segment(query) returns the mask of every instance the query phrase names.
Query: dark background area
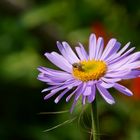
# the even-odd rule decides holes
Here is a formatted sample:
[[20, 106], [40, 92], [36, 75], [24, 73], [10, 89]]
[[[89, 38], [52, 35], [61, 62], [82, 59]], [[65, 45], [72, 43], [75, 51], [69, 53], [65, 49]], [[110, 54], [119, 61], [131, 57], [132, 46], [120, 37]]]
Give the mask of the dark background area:
[[[49, 67], [53, 67], [44, 56], [44, 52], [58, 51], [56, 47], [56, 40], [60, 41], [65, 40], [70, 43], [73, 47], [77, 45], [78, 41], [88, 46], [88, 37], [93, 31], [98, 36], [103, 36], [106, 42], [112, 37], [116, 38], [124, 45], [130, 41], [132, 46], [135, 46], [137, 51], [140, 50], [140, 1], [138, 0], [133, 1], [129, 0], [99, 0], [95, 1], [91, 0], [70, 0], [72, 1], [64, 0], [0, 0], [0, 80], [0, 140], [89, 140], [89, 134], [84, 126], [86, 125], [90, 127], [90, 119], [87, 114], [83, 117], [80, 112], [81, 106], [79, 105], [75, 113], [81, 120], [79, 124], [77, 120], [75, 121], [48, 132], [42, 132], [45, 130], [72, 118], [73, 116], [69, 112], [61, 114], [39, 114], [43, 112], [69, 110], [72, 102], [66, 104], [64, 98], [59, 104], [55, 105], [53, 98], [48, 101], [44, 101], [43, 98], [45, 94], [41, 93], [42, 89], [48, 87], [36, 79], [38, 74], [37, 67], [41, 65]], [[139, 88], [140, 78], [121, 82], [135, 93], [133, 97], [126, 97], [113, 90], [111, 91], [116, 100], [116, 105], [111, 106], [106, 103], [99, 97], [99, 113], [100, 117], [101, 139], [116, 140], [140, 140], [140, 86]]]

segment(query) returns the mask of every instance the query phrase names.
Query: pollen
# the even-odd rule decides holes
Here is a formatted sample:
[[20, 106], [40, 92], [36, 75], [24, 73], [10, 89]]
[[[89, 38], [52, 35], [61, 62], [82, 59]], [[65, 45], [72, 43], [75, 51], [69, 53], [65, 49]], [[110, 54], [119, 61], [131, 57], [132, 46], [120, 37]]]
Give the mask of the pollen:
[[72, 73], [75, 78], [84, 82], [90, 81], [93, 80], [98, 80], [105, 75], [105, 74], [107, 70], [107, 66], [105, 62], [100, 60], [87, 60], [82, 61], [78, 63], [74, 63], [73, 66], [73, 71]]

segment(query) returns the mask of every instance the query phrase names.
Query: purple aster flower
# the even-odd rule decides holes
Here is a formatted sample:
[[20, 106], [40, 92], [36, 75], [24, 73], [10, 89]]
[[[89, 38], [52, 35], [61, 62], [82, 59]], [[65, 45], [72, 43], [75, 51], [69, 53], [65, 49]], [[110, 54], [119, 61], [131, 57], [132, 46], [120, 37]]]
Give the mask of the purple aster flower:
[[60, 94], [55, 98], [55, 103], [58, 103], [63, 96], [67, 93], [66, 103], [70, 100], [73, 95], [74, 97], [73, 104], [71, 110], [72, 111], [78, 100], [81, 95], [82, 97], [82, 104], [88, 102], [90, 103], [94, 101], [96, 94], [96, 90], [98, 90], [100, 94], [104, 99], [107, 103], [111, 104], [115, 103], [114, 99], [109, 92], [108, 89], [112, 87], [124, 94], [128, 96], [133, 95], [131, 91], [117, 82], [127, 79], [135, 78], [140, 76], [140, 70], [137, 69], [140, 67], [140, 52], [131, 53], [135, 48], [128, 49], [130, 43], [127, 43], [122, 49], [120, 43], [114, 38], [110, 39], [108, 43], [104, 49], [104, 42], [102, 37], [96, 38], [95, 34], [91, 34], [89, 40], [89, 50], [87, 53], [83, 46], [83, 45], [79, 43], [79, 46], [75, 48], [76, 53], [73, 51], [67, 42], [57, 42], [57, 46], [61, 54], [59, 54], [56, 52], [49, 53], [45, 53], [45, 55], [53, 64], [57, 66], [61, 70], [55, 70], [48, 68], [44, 67], [40, 67], [37, 69], [41, 72], [38, 76], [38, 79], [46, 83], [51, 86], [47, 88], [41, 92], [49, 92], [44, 98], [45, 100], [48, 99], [56, 94], [60, 91]]

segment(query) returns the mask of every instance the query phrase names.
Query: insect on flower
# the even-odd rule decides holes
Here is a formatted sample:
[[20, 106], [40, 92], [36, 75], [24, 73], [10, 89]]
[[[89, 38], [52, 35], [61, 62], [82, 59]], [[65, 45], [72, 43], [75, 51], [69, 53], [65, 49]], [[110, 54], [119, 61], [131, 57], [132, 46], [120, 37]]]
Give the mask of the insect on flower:
[[82, 64], [78, 63], [74, 63], [72, 64], [73, 68], [80, 70], [78, 71], [83, 71]]
[[[78, 97], [82, 96], [82, 102], [83, 106], [86, 102], [92, 103], [96, 96], [96, 90], [98, 90], [100, 95], [102, 96], [107, 103], [112, 104], [116, 103], [114, 99], [107, 89], [114, 88], [124, 94], [128, 96], [133, 95], [131, 91], [125, 87], [118, 83], [118, 82], [122, 80], [135, 78], [140, 76], [140, 70], [138, 69], [140, 65], [140, 52], [132, 53], [135, 48], [129, 48], [130, 43], [128, 43], [123, 47], [121, 49], [121, 44], [115, 38], [111, 38], [104, 49], [104, 41], [102, 37], [96, 38], [96, 34], [91, 34], [89, 40], [89, 50], [87, 53], [86, 51], [81, 43], [79, 43], [79, 46], [75, 48], [77, 53], [76, 55], [67, 42], [57, 42], [57, 46], [61, 54], [55, 52], [49, 53], [45, 53], [45, 56], [55, 65], [62, 70], [56, 70], [44, 67], [39, 67], [40, 74], [38, 75], [38, 79], [46, 83], [51, 86], [41, 92], [50, 92], [43, 98], [46, 100], [55, 95], [58, 94], [58, 90], [62, 92], [55, 98], [55, 103], [58, 103], [63, 96], [67, 93], [66, 103], [74, 96], [73, 104], [71, 110], [72, 111], [77, 102], [80, 98]], [[74, 88], [74, 91], [70, 90]]]

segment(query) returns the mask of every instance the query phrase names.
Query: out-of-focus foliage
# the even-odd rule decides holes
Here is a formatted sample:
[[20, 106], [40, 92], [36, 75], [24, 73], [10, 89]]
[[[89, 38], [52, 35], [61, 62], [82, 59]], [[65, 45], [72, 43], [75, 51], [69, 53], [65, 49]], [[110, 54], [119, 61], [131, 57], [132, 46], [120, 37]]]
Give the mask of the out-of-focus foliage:
[[[88, 140], [89, 136], [90, 118], [86, 115], [84, 117], [82, 112], [87, 108], [89, 113], [89, 105], [87, 105], [83, 111], [80, 102], [72, 115], [68, 113], [51, 115], [38, 114], [41, 112], [66, 110], [70, 108], [71, 102], [67, 105], [64, 100], [57, 105], [53, 104], [53, 99], [47, 102], [42, 99], [44, 95], [40, 93], [41, 89], [45, 88], [47, 84], [43, 84], [36, 79], [38, 73], [36, 68], [41, 65], [49, 67], [53, 67], [53, 65], [47, 61], [43, 55], [46, 51], [50, 52], [56, 50], [55, 42], [58, 40], [67, 40], [72, 46], [76, 46], [79, 41], [85, 44], [85, 46], [88, 45], [88, 37], [91, 32], [95, 32], [98, 36], [102, 36], [105, 38], [105, 42], [112, 37], [116, 37], [123, 45], [129, 41], [131, 41], [138, 51], [140, 48], [140, 42], [139, 38], [140, 34], [140, 0], [133, 1], [129, 0], [99, 0], [95, 1], [91, 0], [69, 0], [38, 0], [0, 0], [0, 65], [1, 88], [0, 97], [0, 140], [48, 140]], [[99, 109], [101, 133], [101, 139], [116, 140], [140, 140], [140, 114], [139, 110], [140, 106], [139, 102], [140, 92], [138, 85], [138, 80], [123, 82], [136, 93], [135, 98], [121, 96], [113, 90], [110, 92], [116, 97], [117, 103], [113, 106], [108, 105], [99, 98]], [[76, 116], [77, 117], [75, 121], [48, 132], [43, 132], [44, 130], [57, 125], [67, 120], [71, 119]], [[82, 122], [84, 118], [85, 123]], [[81, 121], [77, 123], [79, 119]]]

